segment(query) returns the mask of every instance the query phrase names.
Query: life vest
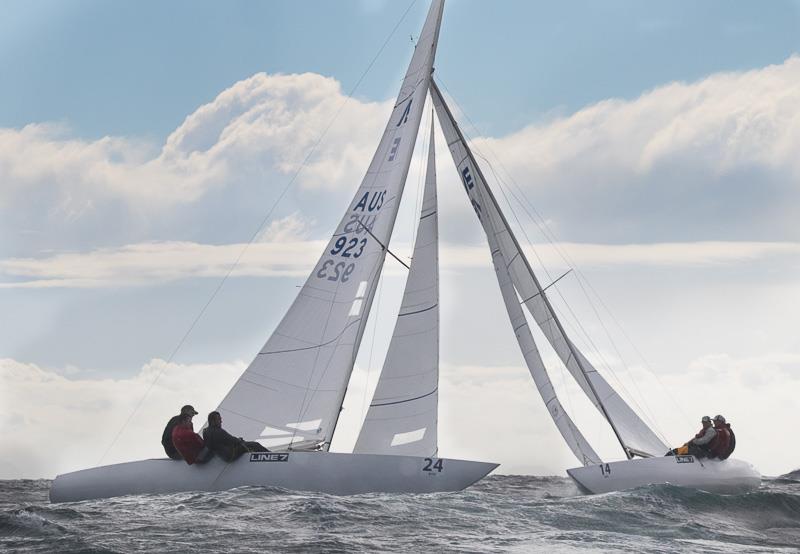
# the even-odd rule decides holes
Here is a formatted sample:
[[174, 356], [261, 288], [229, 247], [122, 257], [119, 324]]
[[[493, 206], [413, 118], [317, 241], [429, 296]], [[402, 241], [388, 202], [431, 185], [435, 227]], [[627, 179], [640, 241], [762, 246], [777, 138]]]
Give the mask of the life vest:
[[736, 438], [734, 433], [730, 425], [731, 424], [726, 423], [725, 426], [729, 434], [729, 445], [727, 449], [720, 457], [720, 459], [726, 459], [732, 454], [735, 449], [736, 445]]
[[177, 425], [172, 432], [172, 442], [176, 449], [181, 455], [186, 462], [190, 465], [194, 464], [198, 455], [204, 447], [204, 442], [202, 438], [194, 432], [192, 428], [181, 425]]
[[711, 457], [722, 459], [729, 450], [731, 434], [725, 423], [721, 426], [715, 426], [716, 435], [709, 444], [709, 450]]

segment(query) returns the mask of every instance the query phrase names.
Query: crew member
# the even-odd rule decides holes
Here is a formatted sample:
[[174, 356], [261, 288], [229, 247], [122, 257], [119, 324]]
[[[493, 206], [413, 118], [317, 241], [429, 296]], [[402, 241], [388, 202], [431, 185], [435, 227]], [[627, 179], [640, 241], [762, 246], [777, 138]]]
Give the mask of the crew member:
[[213, 457], [213, 452], [206, 448], [203, 439], [193, 431], [192, 414], [183, 414], [179, 422], [172, 431], [172, 441], [175, 448], [186, 462], [190, 465], [197, 463], [201, 464], [206, 462]]
[[163, 447], [166, 453], [171, 459], [178, 460], [182, 460], [183, 459], [173, 444], [172, 439], [172, 433], [174, 428], [180, 421], [183, 415], [188, 415], [193, 416], [199, 413], [190, 405], [186, 405], [181, 408], [180, 413], [169, 420], [164, 429], [161, 441]]
[[203, 437], [206, 447], [215, 454], [227, 462], [231, 462], [237, 459], [245, 452], [269, 452], [269, 450], [259, 443], [254, 441], [246, 441], [240, 437], [235, 437], [231, 435], [222, 428], [222, 419], [219, 412], [215, 411], [208, 414], [208, 427], [203, 430]]
[[717, 436], [713, 442], [712, 440], [711, 453], [721, 460], [727, 459], [731, 454], [735, 448], [735, 436], [731, 427], [722, 415], [718, 415], [713, 418], [714, 426]]
[[694, 438], [687, 443], [688, 447], [688, 453], [699, 458], [710, 457], [710, 444], [716, 436], [716, 432], [709, 416], [703, 416], [701, 420], [702, 424], [702, 429], [696, 434]]

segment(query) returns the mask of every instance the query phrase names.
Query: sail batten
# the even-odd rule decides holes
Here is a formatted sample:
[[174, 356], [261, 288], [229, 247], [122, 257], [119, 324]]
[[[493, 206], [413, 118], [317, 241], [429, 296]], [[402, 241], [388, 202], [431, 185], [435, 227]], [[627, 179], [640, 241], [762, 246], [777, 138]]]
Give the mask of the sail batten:
[[385, 259], [416, 140], [433, 65], [444, 1], [433, 0], [416, 48], [399, 91], [396, 102], [369, 167], [348, 208], [320, 258], [286, 314], [264, 346], [218, 407], [231, 433], [270, 444], [311, 443], [327, 450], [333, 435]]
[[438, 231], [434, 137], [432, 117], [431, 131], [423, 197], [412, 260], [400, 308], [381, 374], [354, 449], [356, 453], [434, 456], [438, 448], [437, 414], [438, 410], [439, 312]]
[[[653, 455], [662, 455], [668, 447], [638, 416], [595, 369], [568, 338], [557, 315], [528, 262], [507, 221], [447, 106], [436, 84], [431, 82], [431, 93], [455, 163], [463, 185], [489, 240], [490, 252], [499, 252], [503, 260], [503, 269], [507, 272], [515, 290], [514, 303], [519, 307], [516, 292], [522, 298], [527, 299], [523, 303], [565, 366], [587, 396], [608, 421], [627, 455], [633, 451]], [[570, 439], [562, 432], [562, 436], [570, 443]], [[533, 376], [535, 370], [528, 364]]]

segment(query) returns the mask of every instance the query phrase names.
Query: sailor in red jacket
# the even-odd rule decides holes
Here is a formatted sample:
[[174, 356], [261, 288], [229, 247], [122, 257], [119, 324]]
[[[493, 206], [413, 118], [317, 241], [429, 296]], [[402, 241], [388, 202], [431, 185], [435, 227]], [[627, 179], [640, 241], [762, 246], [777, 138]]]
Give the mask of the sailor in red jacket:
[[723, 460], [730, 456], [735, 446], [735, 440], [730, 426], [722, 415], [718, 415], [713, 418], [716, 435], [714, 439], [709, 445], [709, 449], [711, 456]]
[[213, 452], [205, 448], [204, 441], [198, 434], [194, 433], [190, 414], [183, 414], [179, 424], [172, 430], [172, 441], [175, 448], [189, 465], [196, 463], [201, 464], [206, 462], [213, 456]]

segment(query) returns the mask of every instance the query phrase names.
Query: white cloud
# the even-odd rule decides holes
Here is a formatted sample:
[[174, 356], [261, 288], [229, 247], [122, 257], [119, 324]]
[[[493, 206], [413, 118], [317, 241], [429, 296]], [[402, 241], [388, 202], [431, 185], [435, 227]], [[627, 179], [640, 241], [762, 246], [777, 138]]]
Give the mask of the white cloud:
[[714, 74], [694, 83], [674, 83], [656, 88], [631, 101], [607, 100], [585, 108], [572, 115], [541, 125], [533, 125], [507, 137], [477, 140], [477, 146], [489, 146], [517, 169], [532, 173], [533, 183], [543, 183], [534, 176], [559, 173], [574, 167], [604, 171], [611, 177], [617, 172], [647, 173], [658, 167], [688, 161], [720, 173], [755, 164], [787, 170], [795, 177], [800, 176], [800, 161], [794, 151], [800, 137], [800, 57], [794, 55], [781, 64], [744, 72]]
[[[85, 253], [62, 253], [40, 258], [13, 258], [0, 261], [0, 277], [6, 277], [0, 288], [46, 288], [59, 287], [76, 288], [141, 286], [197, 277], [221, 277], [227, 274], [233, 262], [246, 247], [246, 254], [232, 272], [231, 276], [306, 276], [326, 243], [316, 240], [308, 241], [298, 240], [310, 233], [308, 223], [296, 213], [271, 224], [260, 237], [264, 241], [251, 244], [211, 245], [186, 242], [157, 242], [128, 245], [118, 249], [99, 249]], [[536, 254], [531, 247], [526, 250], [530, 259], [537, 255], [549, 269], [563, 269], [566, 265], [559, 252], [567, 252], [570, 260], [582, 268], [619, 265], [640, 266], [690, 267], [741, 264], [755, 260], [781, 257], [794, 261], [800, 253], [800, 243], [756, 243], [701, 242], [696, 243], [648, 244], [629, 245], [565, 244], [536, 245]], [[485, 246], [474, 247], [445, 244], [441, 246], [444, 271], [491, 266]], [[398, 252], [410, 251], [409, 245], [399, 244], [392, 247]]]
[[[474, 140], [475, 149], [486, 153], [499, 174], [504, 167], [551, 220], [559, 233], [616, 242], [646, 237], [654, 241], [713, 238], [742, 239], [761, 237], [782, 240], [798, 237], [794, 208], [800, 200], [796, 184], [800, 174], [800, 157], [795, 154], [800, 139], [800, 57], [794, 55], [781, 64], [745, 72], [715, 74], [694, 83], [673, 83], [654, 89], [633, 100], [607, 100], [585, 108], [568, 116], [529, 126], [506, 137], [484, 137]], [[494, 180], [494, 173], [487, 163], [486, 176]]]
[[[167, 364], [162, 360], [150, 360], [137, 375], [125, 378], [98, 377], [96, 373], [79, 372], [66, 376], [60, 372], [9, 359], [0, 359], [0, 389], [6, 393], [0, 408], [0, 430], [3, 436], [3, 447], [0, 456], [0, 471], [4, 467], [17, 468], [19, 472], [4, 475], [0, 478], [51, 477], [57, 473], [96, 465], [141, 399], [146, 398], [104, 462], [160, 456], [160, 433], [167, 419], [179, 411], [180, 406], [190, 402], [202, 415], [213, 409], [244, 368], [243, 362], [212, 364]], [[161, 376], [145, 398], [145, 393], [160, 373]]]
[[[52, 477], [55, 473], [95, 466], [157, 375], [162, 374], [104, 462], [123, 461], [161, 455], [160, 434], [166, 420], [184, 403], [192, 403], [202, 415], [213, 409], [244, 368], [243, 362], [182, 365], [152, 360], [134, 376], [115, 379], [75, 370], [67, 377], [58, 372], [10, 359], [0, 359], [0, 391], [5, 391], [0, 416], [4, 448], [0, 452], [0, 478]], [[661, 379], [668, 390], [640, 368], [631, 368], [639, 389], [657, 419], [658, 425], [676, 444], [693, 436], [700, 416], [722, 413], [732, 422], [738, 438], [737, 457], [753, 462], [764, 474], [775, 475], [792, 470], [800, 457], [800, 446], [787, 438], [784, 422], [795, 421], [796, 402], [793, 396], [800, 384], [800, 356], [790, 353], [740, 359], [720, 354], [693, 362], [686, 370]], [[563, 474], [564, 470], [577, 464], [550, 421], [525, 367], [459, 366], [443, 364], [440, 386], [440, 451], [443, 456], [502, 462], [501, 473]], [[612, 458], [622, 457], [609, 429], [572, 383], [563, 388], [556, 372], [552, 378], [561, 391], [563, 402], [595, 447]], [[347, 452], [355, 440], [361, 422], [366, 373], [356, 367], [334, 447]], [[665, 401], [665, 392], [678, 399], [679, 408]], [[754, 384], [753, 377], [764, 373], [768, 376]], [[373, 373], [369, 392], [376, 385]]]
[[19, 129], [0, 129], [0, 207], [8, 207], [14, 202], [24, 202], [26, 195], [37, 189], [57, 189], [59, 193], [52, 209], [72, 219], [93, 208], [98, 199], [120, 198], [136, 206], [168, 207], [178, 203], [195, 201], [212, 188], [249, 177], [258, 178], [274, 170], [286, 175], [297, 170], [328, 124], [338, 115], [323, 141], [310, 160], [299, 182], [313, 187], [332, 188], [359, 181], [371, 154], [370, 144], [379, 138], [382, 122], [391, 106], [387, 103], [346, 101], [337, 81], [316, 74], [286, 75], [268, 75], [261, 73], [238, 82], [188, 116], [160, 147], [123, 137], [105, 137], [92, 141], [71, 138], [65, 126], [49, 124], [31, 124]]
[[285, 217], [272, 221], [259, 235], [256, 239], [257, 242], [299, 242], [309, 238], [314, 221], [303, 217], [299, 212], [295, 212]]
[[[674, 83], [651, 90], [633, 101], [607, 100], [547, 123], [532, 125], [506, 137], [484, 137], [475, 140], [475, 148], [497, 156], [546, 213], [559, 233], [579, 234], [599, 242], [697, 240], [698, 238], [784, 240], [797, 237], [792, 207], [800, 199], [795, 184], [800, 174], [795, 145], [800, 142], [800, 56], [787, 59], [784, 63], [741, 73], [717, 73], [695, 83]], [[94, 213], [105, 226], [110, 222], [102, 216], [116, 200], [154, 224], [150, 210], [176, 207], [203, 199], [210, 191], [236, 185], [279, 189], [297, 171], [328, 124], [339, 115], [309, 160], [298, 181], [309, 191], [352, 190], [362, 178], [392, 104], [345, 98], [336, 79], [311, 74], [274, 75], [260, 73], [236, 83], [186, 117], [185, 121], [160, 145], [126, 137], [104, 137], [95, 141], [70, 137], [68, 129], [50, 123], [32, 124], [21, 129], [0, 129], [0, 210], [12, 214], [26, 207], [67, 223]], [[455, 178], [452, 171], [440, 171], [443, 191]], [[195, 217], [207, 216], [201, 209]]]

